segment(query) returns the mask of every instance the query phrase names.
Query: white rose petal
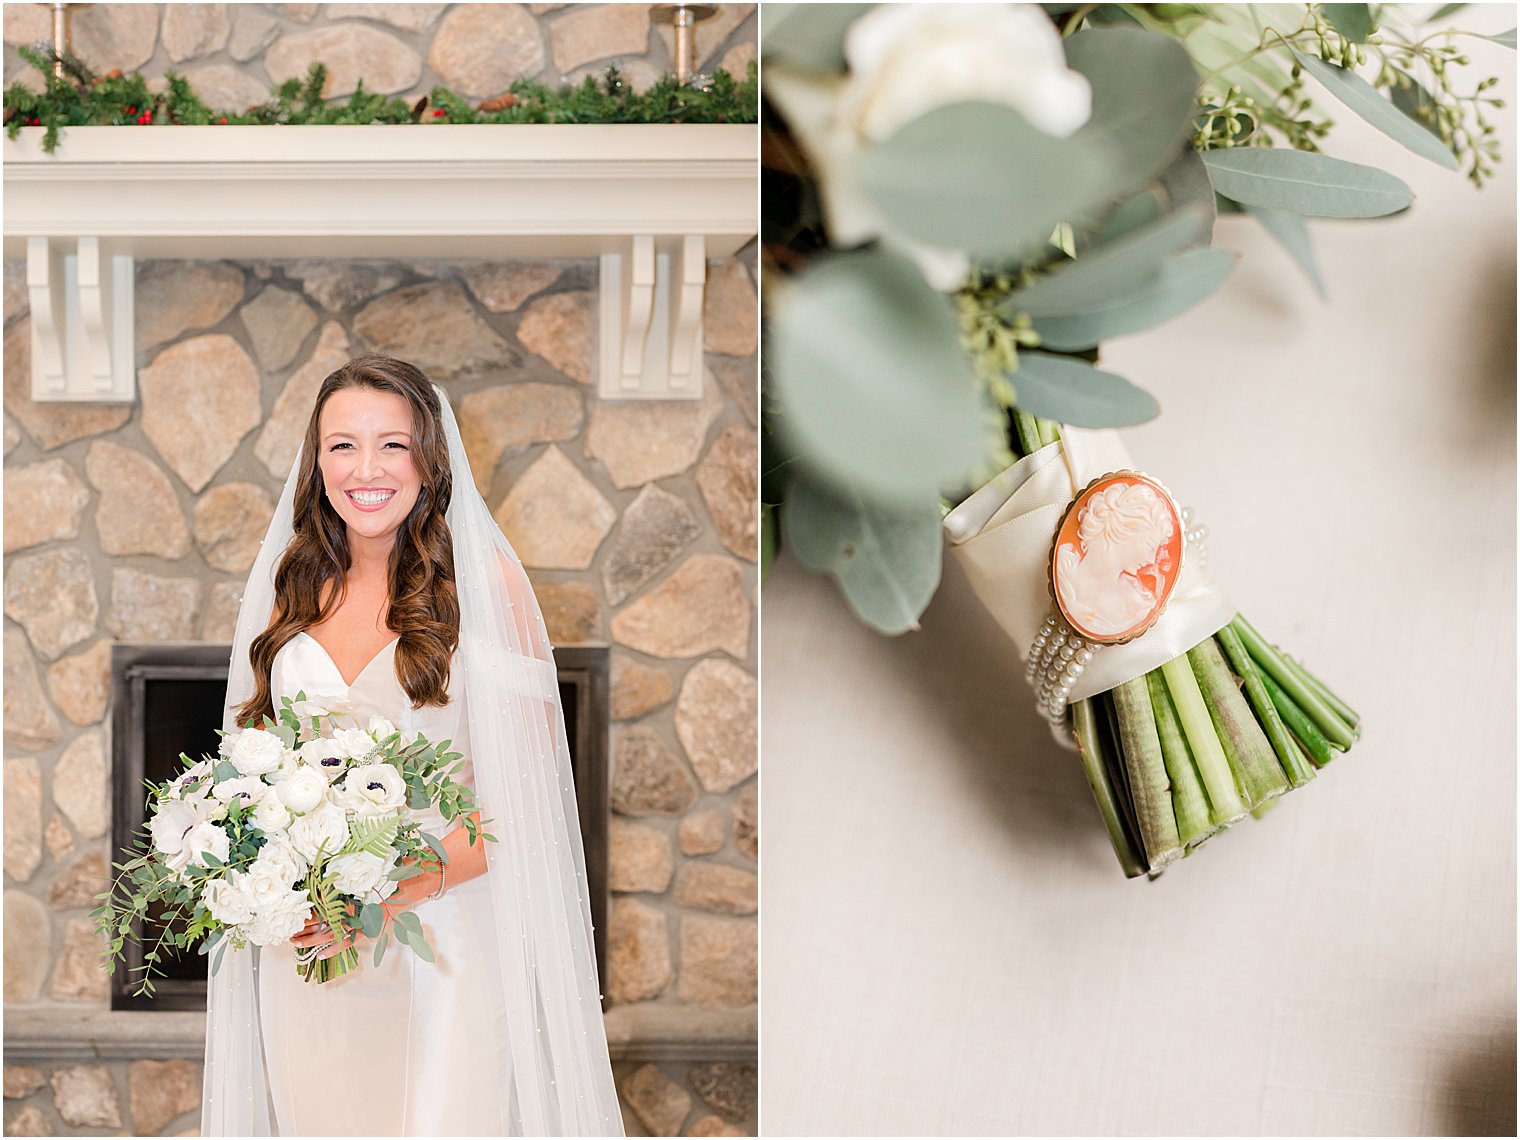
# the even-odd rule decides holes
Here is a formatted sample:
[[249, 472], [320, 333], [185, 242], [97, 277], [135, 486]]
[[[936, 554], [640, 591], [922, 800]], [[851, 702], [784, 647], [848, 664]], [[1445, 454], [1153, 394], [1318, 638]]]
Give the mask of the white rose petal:
[[311, 903], [307, 891], [303, 888], [298, 890], [287, 890], [280, 892], [271, 892], [267, 904], [259, 909], [247, 929], [247, 941], [260, 946], [275, 945], [286, 941], [303, 927], [311, 911]]
[[316, 694], [307, 699], [292, 702], [292, 711], [298, 718], [307, 719], [318, 716], [324, 717], [351, 716], [354, 711], [354, 702], [337, 695]]
[[214, 918], [226, 926], [233, 926], [253, 919], [254, 911], [241, 887], [242, 872], [232, 872], [228, 878], [211, 879], [206, 885], [202, 895], [202, 900]]
[[383, 742], [398, 731], [395, 726], [390, 720], [378, 715], [372, 715], [367, 726], [367, 732], [377, 741]]
[[230, 753], [229, 758], [243, 775], [263, 775], [273, 771], [280, 766], [285, 754], [284, 742], [273, 733], [260, 729], [246, 729], [238, 734]]
[[368, 733], [357, 729], [340, 728], [334, 731], [333, 744], [339, 754], [355, 760], [362, 760], [369, 756], [377, 747], [375, 740]]
[[307, 813], [316, 808], [327, 796], [328, 784], [323, 772], [304, 764], [280, 782], [276, 789], [276, 793], [284, 805], [294, 813]]
[[285, 836], [277, 835], [266, 841], [248, 869], [248, 873], [265, 875], [291, 887], [304, 877], [308, 866], [307, 861]]
[[392, 864], [388, 860], [367, 852], [357, 852], [336, 857], [327, 864], [327, 873], [333, 877], [339, 891], [366, 901], [378, 901], [378, 896], [370, 898], [388, 874]]
[[343, 809], [329, 800], [311, 812], [297, 819], [290, 825], [288, 836], [297, 851], [310, 863], [317, 860], [319, 853], [329, 858], [334, 855], [348, 842], [349, 830]]

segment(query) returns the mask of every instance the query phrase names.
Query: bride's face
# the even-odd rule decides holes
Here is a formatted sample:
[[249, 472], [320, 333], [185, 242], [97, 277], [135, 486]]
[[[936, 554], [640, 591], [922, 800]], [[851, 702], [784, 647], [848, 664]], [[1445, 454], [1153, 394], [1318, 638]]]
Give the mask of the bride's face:
[[413, 425], [409, 406], [401, 396], [369, 388], [349, 388], [333, 393], [324, 404], [319, 421], [320, 468], [328, 498], [352, 533], [374, 540], [394, 535], [418, 498], [422, 479], [414, 461]]

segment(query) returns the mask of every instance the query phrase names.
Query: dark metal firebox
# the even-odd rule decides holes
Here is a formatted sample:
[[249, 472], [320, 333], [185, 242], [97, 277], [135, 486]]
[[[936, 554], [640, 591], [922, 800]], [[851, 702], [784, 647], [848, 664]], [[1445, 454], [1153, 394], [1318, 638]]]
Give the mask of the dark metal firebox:
[[[181, 751], [193, 758], [217, 751], [231, 646], [212, 643], [153, 643], [116, 643], [112, 649], [112, 684], [113, 862], [127, 858], [125, 848], [144, 822], [144, 781], [162, 782], [182, 770]], [[606, 646], [575, 646], [555, 651], [588, 875], [599, 973], [605, 977], [607, 907], [609, 652]], [[132, 997], [142, 956], [138, 943], [128, 941], [129, 957], [112, 976], [111, 1008], [117, 1010], [201, 1010], [205, 1008], [207, 958], [190, 953], [158, 962], [167, 976], [155, 979], [155, 998]]]

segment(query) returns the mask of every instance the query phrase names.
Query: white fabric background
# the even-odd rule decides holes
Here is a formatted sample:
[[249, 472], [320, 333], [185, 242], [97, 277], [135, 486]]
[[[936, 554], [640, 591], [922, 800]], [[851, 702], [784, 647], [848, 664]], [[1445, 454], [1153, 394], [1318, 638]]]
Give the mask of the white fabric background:
[[[1320, 303], [1279, 248], [1245, 221], [1225, 222], [1221, 243], [1245, 254], [1224, 291], [1180, 321], [1110, 345], [1105, 359], [1162, 399], [1163, 417], [1129, 436], [1130, 451], [1211, 526], [1211, 571], [1265, 636], [1301, 656], [1365, 716], [1364, 740], [1263, 822], [1247, 820], [1153, 883], [1123, 880], [1074, 757], [1056, 748], [1033, 710], [1017, 656], [1000, 643], [953, 564], [920, 632], [890, 641], [856, 624], [830, 583], [783, 559], [764, 588], [762, 1128], [766, 1134], [1514, 1134], [1516, 1050], [1515, 517], [1515, 136], [1507, 110], [1504, 166], [1482, 193], [1340, 115], [1330, 153], [1383, 165], [1410, 181], [1419, 200], [1402, 219], [1312, 227], [1332, 300]], [[1513, 100], [1514, 55], [1479, 43], [1469, 54], [1506, 77], [1500, 92]], [[1514, 24], [1513, 6], [1461, 17], [1496, 31]]]

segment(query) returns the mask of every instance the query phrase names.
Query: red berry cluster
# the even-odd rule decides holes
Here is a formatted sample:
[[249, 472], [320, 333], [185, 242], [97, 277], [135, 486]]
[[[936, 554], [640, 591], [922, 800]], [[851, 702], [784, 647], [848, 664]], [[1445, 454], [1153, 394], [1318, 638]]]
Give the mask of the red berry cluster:
[[433, 115], [435, 118], [444, 116], [448, 113], [445, 109], [439, 108], [433, 110]]
[[138, 125], [150, 125], [153, 120], [153, 114], [151, 109], [139, 113], [138, 108], [134, 106], [126, 108], [125, 114], [133, 118]]

